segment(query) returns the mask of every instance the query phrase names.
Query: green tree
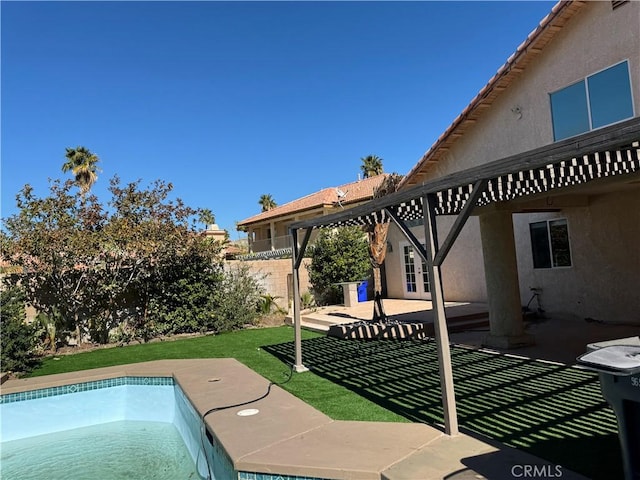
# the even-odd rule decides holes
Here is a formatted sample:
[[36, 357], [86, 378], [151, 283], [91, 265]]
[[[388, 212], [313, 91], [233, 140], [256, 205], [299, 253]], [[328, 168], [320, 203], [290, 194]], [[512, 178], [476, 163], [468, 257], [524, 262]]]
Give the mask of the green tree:
[[215, 224], [215, 216], [211, 210], [209, 209], [201, 209], [199, 214], [198, 217], [199, 222], [205, 225], [205, 228], [209, 226], [210, 225]]
[[367, 279], [370, 275], [371, 267], [369, 260], [367, 237], [359, 227], [345, 227], [333, 230], [322, 230], [316, 240], [311, 256], [311, 261], [308, 267], [309, 273], [309, 279], [313, 289], [314, 295], [319, 304], [334, 304], [341, 303], [342, 295], [342, 289], [335, 284], [341, 282], [359, 281]]
[[[23, 284], [29, 302], [55, 323], [56, 332], [75, 331], [80, 342], [88, 336], [94, 341], [105, 343], [109, 340], [109, 332], [118, 325], [145, 339], [156, 331], [157, 316], [151, 315], [153, 302], [177, 285], [186, 288], [187, 283], [176, 281], [194, 277], [213, 282], [208, 286], [209, 294], [215, 289], [215, 270], [221, 262], [219, 245], [197, 233], [194, 220], [202, 211], [185, 206], [182, 201], [169, 199], [173, 187], [170, 183], [156, 181], [147, 189], [140, 188], [139, 181], [122, 186], [117, 176], [110, 183], [111, 200], [108, 209], [103, 207], [93, 194], [81, 199], [71, 193], [73, 182], [53, 181], [48, 198], [37, 198], [28, 184], [17, 196], [19, 212], [5, 220], [6, 234], [4, 240], [6, 257], [21, 273], [15, 276], [15, 284]], [[205, 305], [186, 294], [176, 293], [175, 298], [184, 298], [187, 305]]]
[[276, 207], [277, 205], [271, 194], [263, 194], [260, 198], [258, 203], [262, 208], [262, 212], [268, 211]]
[[29, 185], [25, 185], [16, 198], [19, 212], [5, 220], [6, 239], [4, 252], [8, 261], [21, 272], [7, 279], [15, 285], [19, 284], [24, 288], [27, 299], [36, 309], [47, 316], [57, 331], [83, 330], [94, 307], [99, 301], [99, 292], [95, 291], [94, 273], [99, 266], [99, 247], [96, 239], [107, 220], [95, 196], [91, 195], [81, 201], [78, 196], [70, 193], [74, 183], [70, 180], [63, 183], [57, 180], [50, 185], [50, 196], [38, 199]]
[[201, 238], [192, 238], [184, 252], [170, 264], [166, 266], [158, 276], [158, 282], [150, 287], [155, 288], [150, 292], [146, 318], [141, 320], [140, 326], [132, 331], [139, 337], [149, 338], [157, 334], [168, 335], [172, 334], [205, 332], [212, 331], [217, 332], [221, 331], [217, 314], [218, 305], [216, 291], [222, 284], [224, 277], [222, 263], [215, 257], [221, 249], [219, 242]]
[[66, 152], [65, 156], [67, 160], [62, 166], [62, 172], [70, 172], [74, 175], [76, 184], [80, 190], [81, 196], [85, 196], [90, 190], [93, 185], [97, 180], [97, 175], [98, 169], [97, 164], [99, 160], [98, 156], [94, 154], [81, 145], [75, 148], [66, 148]]
[[[157, 179], [148, 189], [140, 189], [140, 181], [121, 186], [118, 176], [111, 180], [109, 189], [113, 196], [109, 204], [113, 212], [104, 231], [104, 239], [110, 253], [110, 262], [117, 271], [129, 274], [121, 278], [116, 289], [119, 294], [113, 299], [121, 318], [116, 318], [118, 322], [126, 321], [126, 330], [130, 330], [134, 336], [146, 340], [158, 333], [173, 333], [202, 330], [208, 328], [206, 319], [212, 302], [205, 297], [212, 295], [218, 281], [222, 262], [220, 254], [222, 245], [208, 238], [197, 235], [195, 219], [208, 216], [210, 212], [194, 209], [185, 205], [180, 199], [169, 200], [174, 185]], [[204, 325], [195, 325], [196, 319], [202, 320]], [[182, 325], [167, 325], [175, 321]]]
[[364, 178], [372, 177], [383, 173], [383, 159], [375, 155], [369, 155], [360, 159], [362, 162], [361, 169]]

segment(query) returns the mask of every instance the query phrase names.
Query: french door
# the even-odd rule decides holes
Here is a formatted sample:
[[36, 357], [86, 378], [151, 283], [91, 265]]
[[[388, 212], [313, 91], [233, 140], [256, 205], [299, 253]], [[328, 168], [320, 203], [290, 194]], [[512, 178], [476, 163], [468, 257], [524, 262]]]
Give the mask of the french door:
[[402, 255], [401, 265], [404, 290], [404, 297], [408, 299], [424, 299], [431, 300], [430, 285], [428, 270], [426, 264], [412, 246], [407, 242], [400, 242], [400, 251]]

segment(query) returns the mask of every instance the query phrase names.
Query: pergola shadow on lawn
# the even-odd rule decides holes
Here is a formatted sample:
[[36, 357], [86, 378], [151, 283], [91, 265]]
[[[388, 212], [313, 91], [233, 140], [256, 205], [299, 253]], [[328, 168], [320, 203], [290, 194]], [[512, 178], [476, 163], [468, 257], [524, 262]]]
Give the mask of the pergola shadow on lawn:
[[[597, 374], [562, 365], [452, 345], [451, 354], [459, 422], [466, 434], [485, 436], [500, 443], [520, 449], [592, 478], [623, 478], [622, 463], [615, 415], [603, 399]], [[375, 341], [342, 340], [331, 337], [320, 337], [303, 341], [303, 362], [313, 372], [413, 421], [440, 425], [444, 422], [436, 347], [433, 342], [379, 340]], [[268, 352], [288, 363], [294, 362], [294, 342], [262, 347]]]

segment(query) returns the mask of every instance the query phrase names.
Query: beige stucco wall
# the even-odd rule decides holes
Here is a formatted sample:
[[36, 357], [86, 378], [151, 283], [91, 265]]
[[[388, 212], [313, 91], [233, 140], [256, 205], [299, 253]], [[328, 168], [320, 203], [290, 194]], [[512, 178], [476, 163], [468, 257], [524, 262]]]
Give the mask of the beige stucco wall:
[[[640, 322], [640, 260], [638, 252], [640, 243], [640, 188], [630, 191], [588, 197], [588, 207], [568, 208], [553, 214], [515, 214], [514, 222], [522, 303], [526, 304], [530, 297], [530, 286], [543, 288], [543, 307], [549, 312], [608, 321]], [[623, 60], [629, 60], [635, 116], [640, 113], [640, 2], [631, 2], [612, 11], [611, 2], [590, 2], [556, 36], [543, 52], [508, 89], [502, 93], [474, 126], [466, 131], [432, 173], [434, 178], [553, 143], [549, 94]], [[478, 219], [472, 216], [443, 265], [442, 271], [445, 299], [487, 301]], [[555, 217], [567, 218], [574, 265], [566, 269], [533, 269], [529, 231], [530, 222]], [[389, 236], [394, 248], [394, 258], [387, 257], [386, 273], [389, 297], [403, 297], [400, 250], [395, 255], [395, 249], [403, 237], [393, 226]], [[444, 239], [452, 222], [451, 217], [441, 217], [438, 222], [440, 242]], [[424, 238], [423, 227], [413, 230], [420, 240]], [[511, 110], [517, 106], [522, 113], [521, 118]]]
[[[589, 207], [563, 209], [562, 212], [531, 215], [514, 215], [514, 225], [518, 255], [518, 267], [522, 297], [530, 297], [529, 287], [542, 288], [542, 307], [558, 314], [571, 315], [584, 319], [589, 318], [605, 322], [640, 323], [640, 192], [635, 190], [589, 197]], [[569, 230], [572, 266], [567, 268], [533, 269], [531, 246], [528, 225], [532, 221], [548, 220], [555, 218], [566, 218]]]
[[[265, 293], [276, 297], [280, 297], [276, 301], [280, 307], [288, 311], [289, 307], [289, 297], [292, 296], [292, 286], [291, 282], [292, 268], [292, 263], [291, 259], [270, 259], [268, 260], [259, 260], [245, 261], [235, 260], [227, 262], [232, 266], [241, 263], [249, 266], [250, 271], [255, 275], [264, 289]], [[307, 267], [311, 259], [304, 258], [299, 269], [300, 293], [303, 294], [310, 290], [309, 277]]]

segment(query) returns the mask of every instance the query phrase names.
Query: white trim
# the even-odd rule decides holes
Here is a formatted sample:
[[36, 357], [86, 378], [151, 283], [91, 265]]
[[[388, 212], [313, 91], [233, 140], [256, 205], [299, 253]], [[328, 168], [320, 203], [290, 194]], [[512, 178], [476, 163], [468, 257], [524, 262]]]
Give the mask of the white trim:
[[[569, 227], [569, 223], [566, 217], [556, 217], [554, 218], [533, 221], [528, 223], [529, 227], [529, 235], [531, 244], [532, 266], [533, 270], [548, 270], [571, 269], [574, 265], [574, 261], [571, 246], [571, 237]], [[557, 221], [564, 221], [567, 229], [567, 239], [569, 247], [569, 252], [571, 264], [567, 266], [556, 266], [554, 260], [553, 249], [551, 241], [550, 222], [555, 222]], [[536, 267], [535, 265], [533, 252], [534, 246], [533, 240], [531, 237], [531, 225], [545, 222], [546, 226], [547, 240], [550, 258], [550, 267]]]
[[[400, 271], [403, 288], [403, 297], [406, 299], [427, 300], [431, 300], [431, 281], [429, 278], [429, 291], [425, 291], [424, 286], [424, 275], [428, 275], [428, 271], [423, 266], [423, 260], [415, 251], [410, 243], [406, 241], [399, 241], [398, 246], [400, 261]], [[410, 248], [413, 252], [413, 260], [416, 291], [414, 292], [409, 292], [407, 288], [407, 278], [404, 249], [405, 247]], [[420, 238], [420, 242], [424, 245], [424, 241]]]

